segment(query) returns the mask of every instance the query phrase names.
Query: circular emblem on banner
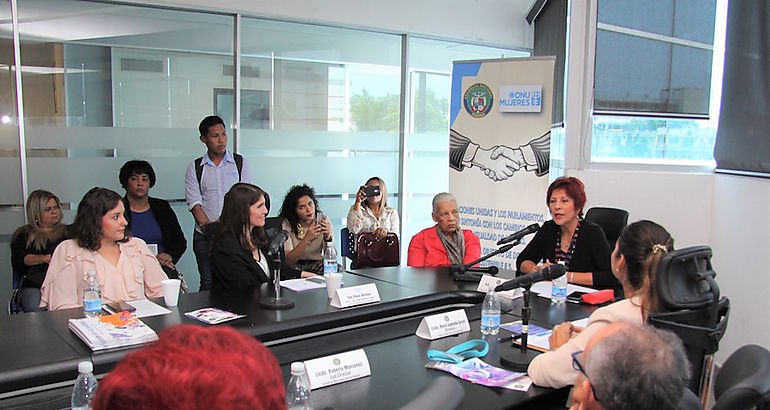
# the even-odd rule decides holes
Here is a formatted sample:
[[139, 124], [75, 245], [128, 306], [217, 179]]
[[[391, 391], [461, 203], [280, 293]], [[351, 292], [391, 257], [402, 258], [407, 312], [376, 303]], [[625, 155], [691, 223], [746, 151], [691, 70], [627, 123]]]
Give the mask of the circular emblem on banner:
[[486, 116], [491, 110], [493, 103], [493, 95], [491, 89], [486, 85], [482, 83], [477, 83], [470, 86], [465, 92], [463, 100], [466, 111], [474, 118], [480, 118]]
[[333, 363], [335, 366], [339, 366], [341, 364], [341, 360], [339, 358], [335, 358], [333, 359]]

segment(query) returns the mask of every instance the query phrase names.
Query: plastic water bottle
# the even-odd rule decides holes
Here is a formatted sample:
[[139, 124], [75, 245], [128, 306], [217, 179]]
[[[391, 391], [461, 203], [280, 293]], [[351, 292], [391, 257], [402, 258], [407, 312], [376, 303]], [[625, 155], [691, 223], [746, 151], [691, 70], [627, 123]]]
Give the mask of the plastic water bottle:
[[326, 247], [324, 251], [324, 274], [325, 276], [331, 273], [337, 273], [337, 256], [336, 249], [333, 242], [327, 242]]
[[482, 307], [481, 326], [481, 333], [485, 335], [494, 335], [498, 333], [500, 325], [501, 308], [499, 299], [494, 290], [490, 290], [485, 296]]
[[102, 302], [100, 288], [95, 276], [96, 275], [95, 271], [89, 271], [86, 283], [83, 292], [83, 309], [85, 317], [92, 317], [99, 316], [102, 309]]
[[97, 380], [93, 373], [93, 364], [89, 361], [79, 362], [78, 369], [79, 374], [74, 385], [71, 398], [71, 408], [74, 410], [84, 410], [91, 409], [91, 403], [96, 393], [97, 385]]
[[301, 362], [293, 362], [291, 365], [291, 376], [286, 391], [287, 406], [288, 410], [312, 410], [310, 395], [311, 390], [307, 382], [306, 372], [304, 364]]
[[[565, 274], [557, 278], [552, 280], [552, 285], [551, 300], [552, 304], [562, 304], [566, 302], [568, 278], [565, 271]], [[564, 265], [564, 261], [559, 261], [558, 264]]]

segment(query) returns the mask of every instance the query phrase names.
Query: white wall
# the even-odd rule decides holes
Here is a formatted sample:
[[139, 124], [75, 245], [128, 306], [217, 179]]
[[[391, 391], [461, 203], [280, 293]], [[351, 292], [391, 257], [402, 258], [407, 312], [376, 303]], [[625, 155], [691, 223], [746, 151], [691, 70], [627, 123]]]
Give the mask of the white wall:
[[630, 212], [629, 222], [644, 219], [650, 219], [662, 225], [674, 236], [676, 248], [705, 244], [711, 246], [714, 254], [712, 261], [722, 296], [730, 298], [731, 309], [727, 332], [720, 344], [717, 360], [721, 362], [739, 347], [751, 343], [770, 348], [770, 296], [770, 275], [765, 261], [770, 252], [770, 180], [754, 178], [711, 174], [601, 170], [568, 170], [568, 174], [579, 178], [585, 183], [588, 197], [587, 206], [612, 206], [626, 209]]
[[374, 28], [378, 30], [412, 34], [418, 34], [514, 48], [533, 48], [534, 28], [527, 24], [525, 18], [532, 0], [397, 0], [381, 1], [349, 0], [284, 0], [280, 1], [258, 0], [232, 0], [225, 2], [212, 2], [208, 0], [128, 0], [132, 3], [160, 5], [223, 12], [240, 12], [247, 16], [280, 18], [299, 22], [324, 23], [352, 27]]
[[770, 277], [767, 260], [770, 254], [770, 180], [766, 179], [723, 175], [715, 175], [714, 180], [713, 216], [712, 224], [713, 238], [711, 242], [714, 253], [713, 262], [717, 275], [717, 280], [722, 294], [730, 298], [731, 308], [727, 334], [721, 342], [718, 358], [721, 363], [735, 349], [746, 344], [758, 344], [770, 349]]

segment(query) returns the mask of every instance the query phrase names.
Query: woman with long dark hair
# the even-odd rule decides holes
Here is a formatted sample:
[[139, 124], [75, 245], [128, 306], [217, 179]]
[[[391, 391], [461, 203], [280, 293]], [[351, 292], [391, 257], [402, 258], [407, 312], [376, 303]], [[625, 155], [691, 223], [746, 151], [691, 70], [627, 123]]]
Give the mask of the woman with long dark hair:
[[162, 296], [161, 280], [168, 279], [156, 259], [143, 240], [131, 237], [126, 230], [127, 223], [124, 214], [125, 210], [121, 198], [116, 192], [103, 188], [91, 188], [80, 201], [72, 231], [72, 239], [62, 242], [54, 252], [41, 290], [42, 294], [40, 306], [52, 310], [82, 306], [82, 296], [88, 272], [95, 271], [97, 281], [100, 287], [103, 303], [158, 297]]
[[211, 264], [212, 268], [212, 291], [227, 290], [258, 285], [270, 280], [272, 271], [265, 247], [267, 241], [264, 230], [265, 220], [268, 210], [266, 203], [269, 199], [266, 193], [256, 186], [246, 183], [237, 183], [225, 194], [222, 213], [218, 221], [219, 225], [212, 242]]
[[651, 221], [643, 220], [632, 223], [624, 228], [611, 255], [611, 267], [613, 273], [622, 283], [626, 299], [598, 309], [591, 314], [585, 328], [579, 328], [568, 322], [555, 326], [549, 339], [550, 351], [538, 356], [529, 364], [528, 371], [529, 376], [536, 385], [558, 388], [574, 383], [577, 373], [572, 366], [572, 353], [585, 349], [588, 341], [602, 328], [613, 322], [623, 321], [642, 325], [650, 314], [660, 310], [655, 284], [657, 267], [661, 257], [673, 249], [673, 239], [663, 227]]

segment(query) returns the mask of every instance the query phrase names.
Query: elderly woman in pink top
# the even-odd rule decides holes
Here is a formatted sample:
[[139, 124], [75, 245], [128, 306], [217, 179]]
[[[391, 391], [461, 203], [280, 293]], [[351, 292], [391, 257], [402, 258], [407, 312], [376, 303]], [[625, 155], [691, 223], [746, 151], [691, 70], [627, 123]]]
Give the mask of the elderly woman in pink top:
[[109, 303], [121, 300], [132, 300], [162, 296], [161, 281], [167, 278], [160, 265], [143, 240], [131, 237], [126, 228], [127, 224], [124, 214], [125, 209], [120, 196], [111, 190], [100, 188], [92, 188], [81, 200], [72, 229], [72, 239], [62, 242], [54, 251], [41, 291], [42, 295], [40, 306], [52, 310], [77, 307], [82, 306], [82, 293], [85, 283], [87, 272], [94, 270], [101, 290], [103, 302]]

